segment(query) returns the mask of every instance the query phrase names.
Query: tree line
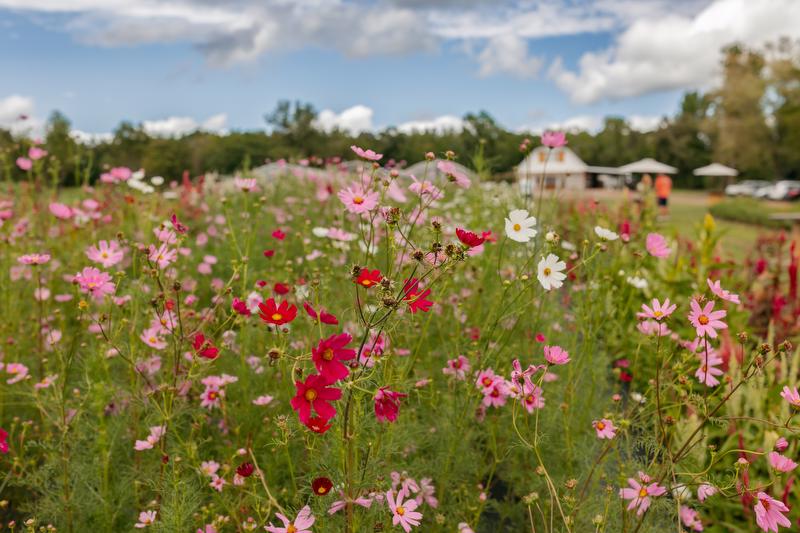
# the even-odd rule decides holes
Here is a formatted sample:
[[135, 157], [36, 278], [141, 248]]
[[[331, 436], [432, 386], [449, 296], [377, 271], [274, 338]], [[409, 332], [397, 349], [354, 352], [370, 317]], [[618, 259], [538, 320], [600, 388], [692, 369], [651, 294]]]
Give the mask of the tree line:
[[[235, 131], [224, 135], [200, 130], [180, 137], [166, 138], [149, 135], [141, 125], [123, 121], [108, 140], [91, 144], [80, 143], [72, 137], [69, 119], [56, 110], [48, 120], [42, 147], [48, 151], [52, 178], [67, 186], [95, 180], [111, 165], [146, 169], [148, 175], [159, 175], [176, 180], [187, 170], [192, 176], [212, 171], [228, 174], [272, 160], [349, 156], [349, 145], [357, 144], [385, 154], [385, 158], [412, 163], [421, 160], [426, 152], [455, 151], [459, 161], [488, 177], [510, 173], [523, 157], [518, 146], [532, 134], [505, 129], [486, 111], [466, 114], [462, 131], [433, 132], [403, 132], [393, 128], [353, 136], [342, 130], [322, 131], [315, 126], [316, 110], [308, 103], [284, 101], [264, 117], [269, 128], [261, 131]], [[617, 166], [648, 156], [677, 167], [676, 186], [700, 188], [709, 185], [692, 176], [693, 169], [715, 161], [738, 168], [742, 177], [753, 179], [800, 179], [800, 43], [786, 39], [755, 49], [733, 44], [722, 51], [722, 79], [715, 89], [685, 93], [675, 115], [664, 118], [653, 131], [636, 131], [623, 117], [607, 117], [599, 132], [568, 131], [568, 144], [587, 163], [600, 166]], [[32, 141], [0, 128], [0, 169], [4, 179], [23, 180], [26, 174], [13, 164], [17, 157], [26, 153]]]

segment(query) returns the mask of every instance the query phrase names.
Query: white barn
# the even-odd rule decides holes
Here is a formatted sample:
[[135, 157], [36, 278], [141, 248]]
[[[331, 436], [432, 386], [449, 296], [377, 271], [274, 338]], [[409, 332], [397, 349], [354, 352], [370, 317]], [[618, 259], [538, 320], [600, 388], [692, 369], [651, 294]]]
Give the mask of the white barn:
[[587, 185], [587, 175], [590, 171], [590, 167], [567, 146], [551, 149], [541, 146], [533, 150], [517, 167], [517, 179], [524, 193], [531, 192], [529, 187], [533, 184], [537, 184], [544, 174], [546, 189], [584, 189]]

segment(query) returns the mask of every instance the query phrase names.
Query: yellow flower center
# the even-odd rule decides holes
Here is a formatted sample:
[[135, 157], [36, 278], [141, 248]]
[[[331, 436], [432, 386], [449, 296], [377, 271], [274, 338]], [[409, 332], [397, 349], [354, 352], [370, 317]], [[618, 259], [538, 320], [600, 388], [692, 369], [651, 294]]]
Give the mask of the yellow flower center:
[[106, 252], [102, 252], [101, 255], [101, 257], [105, 259], [108, 258], [108, 254]]
[[334, 353], [332, 349], [328, 348], [322, 353], [322, 358], [327, 361], [330, 361], [334, 359]]
[[543, 272], [545, 276], [549, 276], [552, 272], [553, 271], [549, 268], [548, 267], [544, 268]]
[[698, 322], [702, 325], [707, 325], [709, 322], [709, 318], [705, 315], [700, 315], [698, 319]]
[[364, 202], [364, 198], [360, 196], [356, 196], [353, 200], [354, 203], [359, 205], [363, 203]]
[[662, 311], [654, 311], [653, 315], [655, 316], [653, 317], [659, 318], [664, 315], [663, 314]]
[[646, 488], [642, 487], [639, 491], [639, 497], [642, 498], [646, 497], [648, 495], [647, 490]]
[[398, 506], [395, 511], [397, 515], [402, 516], [405, 514], [405, 510], [402, 506]]
[[317, 490], [319, 494], [325, 494], [326, 490], [325, 487], [321, 486]]
[[313, 389], [309, 389], [305, 391], [304, 396], [306, 400], [310, 402], [315, 400], [317, 396], [317, 391]]
[[148, 339], [150, 343], [155, 344], [157, 341], [158, 340], [154, 337], [152, 336]]
[[297, 529], [293, 524], [289, 524], [286, 529], [286, 533], [295, 533], [298, 531]]
[[372, 281], [367, 279], [363, 279], [361, 283], [363, 286], [368, 287], [372, 285]]
[[602, 431], [605, 427], [605, 424], [602, 422], [598, 422], [597, 421], [596, 426], [597, 429]]
[[521, 229], [521, 225], [517, 223], [513, 225], [514, 232], [515, 231], [520, 231]]
[[492, 380], [490, 378], [486, 377], [482, 380], [483, 385], [486, 387], [490, 386], [492, 384]]
[[283, 318], [281, 314], [279, 313], [275, 313], [271, 315], [272, 320], [278, 321], [282, 319]]

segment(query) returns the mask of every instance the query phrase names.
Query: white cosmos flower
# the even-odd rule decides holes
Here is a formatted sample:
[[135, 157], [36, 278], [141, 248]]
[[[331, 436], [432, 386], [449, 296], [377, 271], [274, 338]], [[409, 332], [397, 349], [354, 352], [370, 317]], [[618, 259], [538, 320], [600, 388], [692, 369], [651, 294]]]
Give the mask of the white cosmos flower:
[[512, 240], [523, 243], [528, 242], [537, 235], [537, 230], [533, 229], [537, 222], [536, 218], [529, 215], [527, 210], [520, 209], [511, 211], [505, 221], [505, 231], [507, 236]]
[[566, 268], [566, 263], [560, 260], [556, 255], [551, 253], [547, 257], [542, 259], [538, 264], [538, 270], [537, 277], [540, 283], [545, 290], [557, 289], [561, 287], [566, 276], [563, 272]]
[[603, 240], [610, 241], [618, 240], [619, 236], [618, 234], [608, 229], [604, 228], [600, 226], [595, 226], [594, 230], [598, 237], [599, 237]]
[[648, 283], [646, 279], [636, 276], [629, 276], [626, 281], [631, 285], [641, 290], [648, 288]]
[[325, 227], [315, 227], [312, 229], [312, 233], [316, 236], [322, 238], [327, 236], [328, 234], [329, 229]]

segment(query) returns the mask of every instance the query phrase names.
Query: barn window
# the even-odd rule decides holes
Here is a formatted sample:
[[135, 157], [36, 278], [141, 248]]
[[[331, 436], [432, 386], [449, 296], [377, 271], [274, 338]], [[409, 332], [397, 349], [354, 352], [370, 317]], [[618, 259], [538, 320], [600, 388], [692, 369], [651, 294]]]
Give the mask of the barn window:
[[546, 154], [544, 151], [540, 151], [538, 155], [539, 159], [540, 162], [544, 162], [546, 159]]

